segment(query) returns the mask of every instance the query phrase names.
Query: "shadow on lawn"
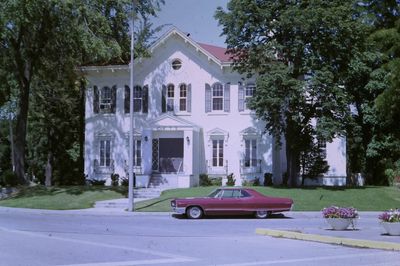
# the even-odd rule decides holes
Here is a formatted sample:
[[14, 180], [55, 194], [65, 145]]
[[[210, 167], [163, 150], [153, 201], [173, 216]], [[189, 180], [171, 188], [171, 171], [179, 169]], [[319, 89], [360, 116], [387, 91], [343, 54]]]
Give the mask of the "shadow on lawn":
[[73, 186], [51, 187], [47, 187], [40, 185], [30, 187], [19, 187], [18, 192], [13, 198], [33, 197], [36, 196], [53, 196], [59, 194], [64, 193], [72, 195], [80, 195], [86, 192], [97, 192], [110, 191], [114, 191], [123, 195], [127, 195], [127, 188], [123, 187], [116, 187], [94, 186]]
[[282, 189], [284, 190], [291, 189], [310, 190], [322, 189], [320, 190], [336, 191], [355, 190], [364, 190], [372, 187], [366, 186], [322, 186], [301, 186], [297, 187], [279, 186], [273, 186], [268, 188], [278, 189]]

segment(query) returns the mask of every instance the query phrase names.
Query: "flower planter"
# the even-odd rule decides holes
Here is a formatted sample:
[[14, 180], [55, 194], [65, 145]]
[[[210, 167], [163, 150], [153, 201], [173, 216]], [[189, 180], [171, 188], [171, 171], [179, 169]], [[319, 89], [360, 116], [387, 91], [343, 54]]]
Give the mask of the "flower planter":
[[384, 229], [388, 235], [399, 236], [400, 236], [400, 222], [392, 222], [394, 223], [388, 222], [381, 222], [382, 225]]
[[354, 229], [353, 218], [326, 218], [327, 223], [331, 226], [333, 230], [345, 230], [351, 225], [353, 225], [353, 229]]

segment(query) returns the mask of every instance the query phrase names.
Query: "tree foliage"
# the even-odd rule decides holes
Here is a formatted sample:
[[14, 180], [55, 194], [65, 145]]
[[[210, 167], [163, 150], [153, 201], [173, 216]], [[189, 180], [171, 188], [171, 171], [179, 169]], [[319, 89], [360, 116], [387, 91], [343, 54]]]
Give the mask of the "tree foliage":
[[228, 3], [228, 11], [218, 8], [216, 16], [222, 26], [229, 52], [234, 60], [234, 68], [240, 72], [250, 75], [257, 74], [257, 92], [250, 105], [266, 123], [266, 129], [279, 141], [281, 135], [285, 136], [288, 175], [292, 185], [296, 184], [300, 170], [301, 156], [310, 156], [316, 145], [316, 138], [328, 141], [339, 135], [343, 135], [348, 117], [348, 100], [343, 78], [353, 54], [360, 49], [357, 45], [369, 29], [367, 25], [361, 23], [355, 13], [355, 7], [352, 1], [257, 1], [249, 0], [243, 1], [233, 0]]
[[[32, 120], [29, 139], [39, 142], [28, 145], [31, 153], [39, 156], [33, 156], [38, 163], [43, 156], [57, 157], [59, 163], [66, 154], [60, 155], [58, 151], [74, 147], [73, 134], [69, 137], [66, 133], [66, 128], [83, 130], [82, 119], [80, 124], [76, 124], [76, 119], [65, 111], [74, 109], [77, 103], [83, 104], [83, 93], [75, 91], [78, 78], [77, 66], [93, 64], [127, 63], [129, 59], [129, 19], [131, 14], [132, 2], [127, 0], [118, 1], [108, 0], [86, 1], [70, 0], [66, 1], [54, 0], [25, 1], [21, 0], [7, 0], [0, 3], [0, 105], [7, 101], [11, 92], [16, 91], [18, 105], [16, 118], [15, 151], [16, 173], [21, 183], [26, 183], [25, 170], [28, 117]], [[147, 17], [153, 16], [164, 0], [141, 0], [135, 4], [136, 18], [139, 22], [135, 28], [137, 45], [136, 56], [144, 54], [147, 46], [146, 42], [153, 32]], [[66, 141], [65, 136], [70, 141], [63, 146], [58, 144], [59, 138]], [[36, 166], [42, 169], [46, 166], [34, 162]], [[30, 102], [36, 104], [31, 111]]]

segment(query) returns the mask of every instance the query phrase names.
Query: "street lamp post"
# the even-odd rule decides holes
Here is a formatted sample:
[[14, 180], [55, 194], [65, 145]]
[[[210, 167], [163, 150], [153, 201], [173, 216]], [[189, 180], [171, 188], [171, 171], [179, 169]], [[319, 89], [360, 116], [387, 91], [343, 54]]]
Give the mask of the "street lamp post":
[[133, 161], [134, 129], [134, 119], [133, 92], [134, 94], [133, 86], [134, 88], [133, 81], [133, 74], [134, 52], [134, 27], [135, 5], [133, 0], [132, 2], [131, 25], [131, 42], [130, 57], [131, 55], [130, 62], [130, 120], [129, 143], [129, 169], [128, 192], [128, 211], [133, 212], [134, 210], [134, 194], [133, 185], [134, 179], [133, 165]]

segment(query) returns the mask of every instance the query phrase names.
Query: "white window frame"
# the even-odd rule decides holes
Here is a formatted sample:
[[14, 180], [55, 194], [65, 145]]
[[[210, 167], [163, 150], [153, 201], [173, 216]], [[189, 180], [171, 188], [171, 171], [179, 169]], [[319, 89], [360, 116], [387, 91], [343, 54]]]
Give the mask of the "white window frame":
[[223, 112], [224, 110], [224, 85], [218, 82], [214, 84], [213, 85], [211, 89], [211, 111], [216, 112]]
[[248, 106], [248, 102], [254, 95], [256, 88], [255, 84], [251, 83], [250, 83], [246, 85], [244, 89], [244, 108], [245, 110], [249, 110]]
[[112, 96], [112, 88], [107, 86], [105, 86], [100, 89], [99, 106], [100, 112], [111, 112]]
[[133, 95], [134, 109], [134, 113], [142, 112], [143, 106], [143, 90], [142, 86], [138, 85], [135, 85], [133, 91]]
[[187, 110], [187, 104], [188, 86], [184, 83], [183, 83], [179, 85], [179, 111], [184, 112], [188, 111]]
[[111, 138], [101, 138], [103, 139], [99, 139], [99, 166], [102, 167], [111, 167], [112, 161], [112, 142]]
[[[220, 168], [225, 166], [225, 161], [224, 163], [225, 158], [224, 145], [225, 145], [223, 136], [219, 138], [215, 137], [211, 140], [211, 165], [214, 168]], [[216, 154], [215, 152], [216, 150]]]
[[169, 112], [173, 112], [174, 110], [174, 104], [175, 88], [174, 84], [169, 84], [167, 85], [166, 94], [166, 111]]
[[245, 138], [244, 141], [244, 164], [243, 164], [245, 168], [256, 167], [257, 167], [258, 155], [257, 143], [257, 139], [255, 138]]
[[134, 138], [134, 147], [133, 152], [134, 150], [133, 159], [133, 166], [136, 167], [141, 167], [142, 159], [142, 142], [141, 138]]

